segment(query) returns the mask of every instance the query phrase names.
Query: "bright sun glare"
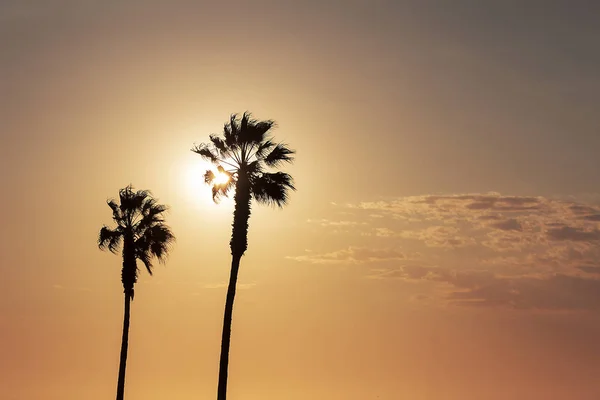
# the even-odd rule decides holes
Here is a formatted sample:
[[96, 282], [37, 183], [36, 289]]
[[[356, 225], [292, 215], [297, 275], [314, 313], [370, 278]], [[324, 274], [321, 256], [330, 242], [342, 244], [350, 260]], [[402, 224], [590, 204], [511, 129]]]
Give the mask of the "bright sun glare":
[[227, 183], [229, 180], [230, 179], [228, 175], [224, 173], [217, 171], [213, 171], [215, 174], [215, 178], [213, 182], [218, 185]]
[[[181, 166], [182, 178], [182, 185], [192, 202], [204, 206], [214, 204], [212, 200], [212, 195], [210, 185], [205, 184], [204, 179], [204, 174], [208, 169], [212, 170], [215, 175], [215, 178], [212, 184], [223, 184], [228, 182], [230, 178], [227, 174], [219, 172], [210, 164], [202, 160], [197, 159], [193, 159]], [[221, 201], [221, 204], [229, 202], [224, 197]]]

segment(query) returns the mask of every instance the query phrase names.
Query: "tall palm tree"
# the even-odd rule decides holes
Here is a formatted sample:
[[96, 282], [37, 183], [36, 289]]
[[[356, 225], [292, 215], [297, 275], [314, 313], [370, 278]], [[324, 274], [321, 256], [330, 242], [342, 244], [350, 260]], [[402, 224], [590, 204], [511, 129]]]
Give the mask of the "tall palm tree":
[[292, 162], [294, 151], [289, 149], [284, 143], [275, 143], [269, 133], [275, 125], [274, 120], [260, 121], [252, 119], [250, 113], [246, 112], [240, 118], [237, 114], [232, 115], [229, 122], [225, 124], [222, 136], [210, 135], [210, 142], [194, 146], [193, 151], [217, 167], [217, 174], [209, 169], [204, 176], [205, 183], [212, 185], [213, 200], [217, 202], [223, 196], [227, 197], [231, 190], [235, 190], [234, 199], [235, 204], [230, 245], [232, 260], [224, 314], [218, 384], [217, 400], [226, 400], [227, 380], [232, 316], [236, 285], [241, 258], [247, 248], [248, 223], [251, 211], [251, 200], [264, 204], [282, 207], [287, 204], [289, 190], [295, 190], [292, 177], [284, 172], [269, 172], [268, 169], [277, 167], [284, 163]]
[[116, 400], [123, 400], [124, 396], [125, 374], [127, 357], [130, 314], [130, 303], [134, 297], [134, 285], [137, 281], [138, 273], [137, 259], [141, 261], [145, 266], [149, 274], [152, 275], [152, 261], [154, 257], [160, 262], [164, 262], [172, 244], [175, 239], [170, 229], [164, 222], [163, 213], [167, 210], [167, 206], [159, 204], [147, 190], [134, 191], [134, 187], [130, 185], [119, 191], [120, 205], [113, 199], [107, 201], [108, 205], [112, 211], [112, 217], [117, 226], [113, 230], [105, 225], [101, 228], [98, 239], [98, 245], [101, 250], [108, 250], [116, 255], [122, 243], [122, 255], [123, 259], [121, 277], [124, 290], [124, 317]]

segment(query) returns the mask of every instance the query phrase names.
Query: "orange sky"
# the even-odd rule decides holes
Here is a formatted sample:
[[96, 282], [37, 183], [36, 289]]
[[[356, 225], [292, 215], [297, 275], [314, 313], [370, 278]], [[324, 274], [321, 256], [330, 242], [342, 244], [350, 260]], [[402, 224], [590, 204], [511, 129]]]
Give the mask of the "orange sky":
[[96, 249], [97, 232], [111, 217], [105, 200], [130, 182], [172, 207], [167, 219], [178, 240], [166, 266], [157, 266], [154, 278], [142, 274], [133, 304], [126, 388], [127, 400], [212, 398], [216, 391], [219, 344], [228, 267], [232, 203], [211, 204], [209, 189], [200, 185], [203, 163], [189, 149], [220, 129], [231, 113], [251, 110], [258, 119], [276, 119], [275, 136], [297, 150], [297, 162], [285, 169], [295, 177], [298, 189], [285, 211], [255, 206], [250, 222], [249, 249], [243, 259], [234, 313], [229, 386], [230, 400], [380, 399], [443, 400], [595, 400], [600, 398], [600, 262], [599, 121], [596, 108], [600, 102], [598, 5], [588, 1], [450, 1], [229, 1], [219, 2], [177, 1], [2, 1], [0, 5], [0, 119], [3, 220], [0, 232], [0, 398], [8, 400], [101, 400], [115, 395], [122, 316], [120, 258]]

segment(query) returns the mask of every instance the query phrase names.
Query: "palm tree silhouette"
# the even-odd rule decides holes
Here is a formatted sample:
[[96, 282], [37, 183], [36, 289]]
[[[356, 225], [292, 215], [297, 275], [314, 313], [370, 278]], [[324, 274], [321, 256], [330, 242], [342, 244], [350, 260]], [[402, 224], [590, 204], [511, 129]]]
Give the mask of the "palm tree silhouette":
[[232, 315], [240, 260], [247, 248], [248, 221], [250, 216], [252, 198], [259, 203], [282, 207], [287, 203], [289, 191], [295, 190], [292, 177], [284, 172], [268, 172], [268, 168], [275, 168], [286, 162], [292, 162], [294, 151], [289, 149], [285, 144], [274, 142], [270, 136], [270, 131], [275, 125], [274, 120], [260, 121], [252, 119], [250, 113], [246, 112], [240, 119], [235, 113], [225, 125], [222, 137], [210, 134], [210, 143], [197, 145], [191, 150], [216, 166], [219, 173], [229, 179], [219, 179], [211, 169], [204, 174], [205, 183], [212, 185], [213, 200], [217, 203], [221, 196], [227, 196], [231, 190], [235, 189], [234, 200], [235, 204], [230, 245], [232, 257], [231, 269], [224, 314], [218, 384], [217, 400], [226, 400], [229, 355]]
[[172, 244], [175, 239], [170, 229], [165, 223], [162, 215], [169, 207], [157, 203], [148, 190], [134, 191], [131, 185], [119, 191], [120, 205], [113, 199], [106, 201], [112, 211], [112, 219], [117, 224], [116, 228], [112, 229], [105, 225], [101, 228], [98, 239], [98, 245], [101, 250], [107, 250], [116, 254], [122, 243], [122, 255], [123, 259], [121, 277], [124, 290], [124, 319], [116, 400], [123, 400], [124, 396], [125, 374], [127, 357], [130, 314], [130, 303], [134, 297], [134, 285], [137, 281], [138, 273], [137, 260], [141, 261], [145, 266], [149, 274], [152, 275], [152, 258], [156, 257], [160, 262], [164, 262]]

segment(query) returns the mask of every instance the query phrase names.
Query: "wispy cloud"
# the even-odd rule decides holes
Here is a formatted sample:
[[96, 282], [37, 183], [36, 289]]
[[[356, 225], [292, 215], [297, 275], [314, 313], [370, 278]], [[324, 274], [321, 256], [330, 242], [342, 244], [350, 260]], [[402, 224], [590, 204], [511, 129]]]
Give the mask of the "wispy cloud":
[[368, 263], [383, 261], [391, 261], [402, 260], [406, 258], [405, 254], [398, 250], [390, 248], [377, 248], [355, 247], [348, 247], [348, 248], [325, 253], [316, 254], [312, 253], [299, 256], [290, 256], [289, 259], [308, 262], [316, 264], [326, 264], [351, 263], [353, 264]]
[[323, 218], [321, 219], [308, 219], [307, 222], [311, 224], [315, 224], [326, 227], [353, 227], [367, 224], [364, 222], [353, 221], [347, 220], [332, 220]]
[[[374, 279], [394, 279], [413, 282], [429, 282], [445, 288], [440, 300], [459, 305], [499, 306], [523, 309], [569, 309], [600, 310], [600, 205], [572, 200], [566, 201], [537, 196], [505, 196], [498, 193], [402, 197], [386, 201], [368, 202], [341, 206], [352, 212], [344, 218], [346, 226], [358, 226], [356, 239], [359, 246], [317, 254], [311, 253], [291, 258], [297, 261], [318, 264], [364, 264], [386, 261], [385, 265], [380, 264], [365, 271], [365, 276]], [[419, 265], [406, 265], [415, 257], [407, 257], [405, 252], [412, 253], [413, 249], [423, 253]], [[333, 229], [336, 225], [323, 223], [321, 229]], [[423, 294], [427, 299], [431, 298], [431, 294]], [[402, 248], [403, 252], [394, 249]]]

